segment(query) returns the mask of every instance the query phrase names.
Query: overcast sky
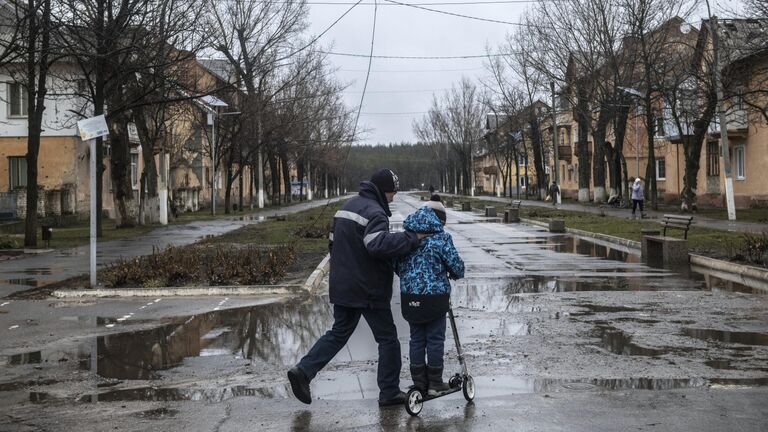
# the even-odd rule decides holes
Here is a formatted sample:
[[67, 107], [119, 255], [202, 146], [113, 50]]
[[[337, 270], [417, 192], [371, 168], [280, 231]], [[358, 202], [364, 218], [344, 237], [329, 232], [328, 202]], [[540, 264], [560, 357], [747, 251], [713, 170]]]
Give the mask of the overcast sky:
[[[360, 127], [370, 129], [366, 143], [415, 142], [411, 123], [429, 108], [433, 91], [446, 89], [460, 80], [462, 75], [475, 79], [483, 74], [483, 58], [445, 60], [374, 59], [360, 119]], [[444, 15], [379, 1], [374, 50], [375, 55], [425, 56], [484, 55], [487, 42], [496, 47], [513, 27], [509, 25], [478, 21]], [[369, 54], [374, 7], [373, 0], [363, 0], [321, 39], [323, 47], [333, 43], [333, 52]], [[338, 78], [351, 84], [345, 93], [347, 105], [355, 108], [359, 103], [365, 79], [368, 58], [330, 56], [330, 61], [339, 68]], [[437, 5], [429, 7], [461, 14], [515, 22], [529, 3], [510, 3], [506, 4], [460, 5]], [[342, 5], [310, 4], [311, 33], [319, 34], [355, 2], [350, 0], [307, 0], [311, 3], [323, 1], [349, 3]], [[428, 2], [457, 2], [462, 0], [431, 0]]]
[[[399, 59], [374, 59], [360, 119], [360, 128], [369, 130], [365, 143], [416, 142], [412, 127], [413, 120], [419, 118], [429, 108], [433, 93], [448, 89], [464, 75], [476, 81], [485, 74], [482, 58], [468, 59], [434, 60]], [[488, 45], [495, 49], [516, 26], [445, 15], [379, 0], [374, 49], [374, 55], [397, 56], [434, 56], [483, 55]], [[331, 45], [333, 52], [363, 54], [369, 54], [374, 10], [373, 0], [364, 0], [318, 41], [324, 47]], [[473, 0], [490, 3], [466, 5], [434, 3], [459, 3], [466, 0], [397, 0], [404, 3], [424, 4], [433, 3], [426, 7], [454, 13], [511, 22], [519, 22], [521, 14], [535, 2], [530, 0], [513, 0], [506, 3], [491, 3], [495, 0]], [[339, 68], [338, 79], [351, 84], [344, 94], [348, 107], [356, 107], [359, 103], [365, 80], [368, 58], [330, 55], [329, 60]], [[308, 0], [310, 11], [310, 34], [320, 34], [353, 4], [355, 0]], [[719, 6], [730, 7], [740, 4], [739, 0], [712, 0], [715, 12], [724, 15]]]

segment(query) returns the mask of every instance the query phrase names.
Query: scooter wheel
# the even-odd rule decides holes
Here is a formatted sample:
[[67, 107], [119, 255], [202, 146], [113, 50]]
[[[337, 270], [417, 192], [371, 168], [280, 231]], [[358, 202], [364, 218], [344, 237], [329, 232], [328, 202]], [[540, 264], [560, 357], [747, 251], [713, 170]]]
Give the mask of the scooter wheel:
[[475, 394], [475, 384], [473, 378], [468, 375], [463, 379], [462, 389], [464, 397], [468, 401], [473, 401]]
[[462, 384], [462, 379], [460, 375], [456, 374], [450, 378], [449, 383], [449, 387], [453, 389], [459, 388]]
[[421, 392], [417, 389], [412, 389], [408, 391], [406, 396], [405, 405], [406, 411], [412, 416], [418, 416], [422, 409], [423, 405], [423, 396]]

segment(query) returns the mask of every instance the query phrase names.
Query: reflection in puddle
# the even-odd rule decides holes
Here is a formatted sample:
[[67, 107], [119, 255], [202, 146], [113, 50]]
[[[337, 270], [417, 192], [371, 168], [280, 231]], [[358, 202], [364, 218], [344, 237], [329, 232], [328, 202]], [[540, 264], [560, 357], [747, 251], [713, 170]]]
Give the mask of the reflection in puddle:
[[620, 330], [616, 328], [608, 326], [602, 326], [597, 328], [600, 334], [601, 343], [604, 348], [615, 354], [633, 356], [649, 356], [656, 357], [664, 354], [668, 351], [659, 349], [643, 347], [632, 342], [632, 337]]
[[[645, 377], [627, 378], [567, 379], [521, 377], [515, 376], [475, 377], [476, 386], [483, 391], [478, 397], [483, 398], [520, 394], [610, 390], [665, 390], [702, 387], [712, 385], [757, 387], [768, 385], [768, 378], [649, 378]], [[144, 387], [114, 390], [84, 395], [77, 399], [81, 403], [104, 402], [148, 401], [198, 401], [217, 403], [237, 397], [274, 398], [290, 398], [290, 390], [287, 384], [269, 387], [260, 387], [238, 386], [219, 388], [176, 388]], [[375, 374], [370, 372], [361, 374], [345, 375], [343, 379], [333, 379], [322, 382], [313, 382], [313, 397], [317, 400], [347, 400], [374, 399], [378, 397]], [[30, 402], [40, 403], [57, 398], [51, 394], [43, 392], [30, 392]], [[461, 393], [446, 396], [447, 399], [462, 399]]]
[[683, 333], [687, 336], [707, 341], [714, 341], [726, 343], [733, 343], [747, 345], [758, 345], [763, 346], [768, 345], [768, 334], [763, 333], [740, 331], [731, 331], [707, 329], [684, 328]]
[[[160, 327], [140, 331], [121, 333], [98, 337], [95, 342], [85, 343], [68, 351], [32, 352], [5, 357], [5, 364], [12, 365], [50, 363], [77, 360], [80, 369], [91, 370], [94, 356], [97, 374], [103, 378], [133, 380], [150, 380], [159, 378], [158, 371], [166, 370], [181, 364], [185, 358], [209, 355], [229, 355], [273, 364], [286, 365], [293, 364], [327, 328], [331, 319], [327, 298], [314, 297], [306, 301], [297, 301], [218, 311], [187, 317], [174, 318]], [[114, 320], [99, 317], [97, 324], [101, 326]]]

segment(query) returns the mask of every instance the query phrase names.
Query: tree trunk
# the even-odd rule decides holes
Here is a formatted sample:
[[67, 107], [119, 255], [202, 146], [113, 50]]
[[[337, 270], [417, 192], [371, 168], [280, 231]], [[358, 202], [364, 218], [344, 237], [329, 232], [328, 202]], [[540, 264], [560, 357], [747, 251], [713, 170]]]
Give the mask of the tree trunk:
[[225, 214], [231, 214], [231, 192], [232, 186], [234, 182], [234, 178], [232, 173], [231, 164], [228, 164], [226, 181], [225, 192]]
[[[540, 123], [532, 112], [529, 122], [531, 138], [531, 144], [534, 155], [534, 161], [536, 173], [536, 181], [539, 198], [544, 200], [547, 187], [546, 169], [545, 165], [542, 144], [542, 139], [540, 127]], [[519, 184], [515, 187], [519, 188]]]
[[623, 146], [626, 134], [626, 129], [629, 111], [628, 107], [621, 106], [618, 110], [614, 123], [614, 131], [615, 141], [613, 145], [613, 150], [612, 157], [609, 158], [609, 168], [611, 173], [610, 186], [618, 196], [624, 196], [624, 191], [622, 185], [626, 182], [621, 179], [626, 179], [626, 172], [622, 177], [622, 166]]
[[684, 180], [682, 196], [681, 210], [693, 212], [697, 210], [697, 181], [700, 164], [701, 151], [705, 140], [709, 125], [715, 113], [717, 101], [716, 93], [712, 90], [707, 96], [707, 102], [702, 113], [701, 117], [694, 122], [694, 126], [693, 135], [684, 141], [683, 140], [685, 165]]
[[281, 203], [280, 184], [281, 186], [280, 177], [279, 164], [277, 159], [278, 157], [276, 152], [270, 152], [267, 156], [267, 160], [269, 165], [271, 181], [271, 188], [272, 192], [271, 201], [273, 203]]
[[29, 247], [37, 247], [37, 232], [38, 190], [37, 173], [43, 113], [45, 109], [45, 98], [47, 91], [48, 64], [50, 11], [50, 0], [43, 0], [42, 11], [38, 10], [34, 2], [30, 0], [28, 4], [27, 18], [26, 67], [26, 77], [28, 132], [26, 160], [27, 168], [27, 193], [24, 246]]
[[594, 191], [593, 201], [596, 203], [601, 203], [607, 200], [605, 186], [606, 182], [605, 141], [607, 127], [610, 120], [610, 114], [607, 109], [603, 108], [600, 112], [596, 126], [593, 132], [593, 146], [594, 150], [593, 159]]
[[579, 162], [578, 173], [578, 183], [579, 187], [578, 194], [578, 202], [589, 202], [589, 196], [591, 177], [590, 159], [588, 141], [588, 135], [591, 123], [590, 112], [588, 104], [588, 96], [581, 86], [579, 86], [577, 104], [576, 110], [574, 110], [578, 129], [578, 141], [576, 144], [577, 157]]
[[646, 97], [646, 128], [648, 152], [648, 157], [646, 169], [645, 196], [650, 198], [650, 206], [653, 210], [657, 210], [658, 208], [656, 176], [655, 171], [655, 125], [655, 116], [653, 112], [650, 97]]
[[280, 161], [282, 169], [283, 181], [284, 186], [285, 202], [287, 204], [292, 202], [291, 179], [290, 174], [290, 170], [287, 157], [284, 153], [280, 153]]
[[[113, 198], [117, 220], [116, 224], [119, 228], [136, 226], [137, 218], [136, 205], [134, 197], [131, 175], [131, 157], [128, 130], [128, 118], [123, 114], [116, 114], [111, 117], [109, 122], [110, 130], [110, 142], [112, 149], [110, 161], [111, 175], [113, 187]], [[121, 106], [116, 102], [111, 106]], [[120, 91], [114, 93], [119, 96]]]

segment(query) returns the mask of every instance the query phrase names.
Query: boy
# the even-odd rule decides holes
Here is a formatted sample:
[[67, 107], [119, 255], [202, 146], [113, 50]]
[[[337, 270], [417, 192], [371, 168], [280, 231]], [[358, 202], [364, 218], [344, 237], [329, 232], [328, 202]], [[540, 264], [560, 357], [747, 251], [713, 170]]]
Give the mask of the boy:
[[395, 270], [400, 278], [401, 296], [401, 304], [403, 316], [410, 325], [410, 370], [415, 387], [433, 397], [450, 388], [442, 380], [444, 347], [446, 328], [446, 316], [449, 306], [451, 286], [449, 279], [459, 279], [464, 277], [464, 264], [453, 244], [451, 236], [443, 230], [446, 220], [446, 211], [438, 195], [433, 195], [430, 201], [405, 219], [403, 226], [406, 231], [422, 234], [429, 234], [415, 251], [396, 261]]

